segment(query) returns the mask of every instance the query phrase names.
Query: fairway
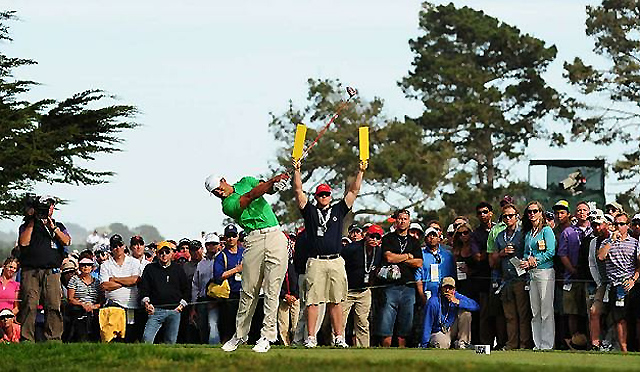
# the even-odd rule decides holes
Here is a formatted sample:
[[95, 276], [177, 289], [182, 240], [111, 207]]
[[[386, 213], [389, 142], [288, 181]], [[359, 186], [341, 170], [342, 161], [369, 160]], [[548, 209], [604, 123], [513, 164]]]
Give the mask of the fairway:
[[312, 350], [274, 347], [266, 354], [253, 353], [249, 346], [244, 346], [232, 353], [224, 353], [220, 349], [199, 345], [183, 345], [169, 346], [165, 345], [91, 344], [12, 344], [0, 346], [0, 371], [132, 371], [151, 370], [174, 371], [303, 371], [311, 370], [338, 371], [363, 371], [376, 370], [396, 371], [400, 370], [423, 371], [539, 371], [543, 370], [568, 371], [640, 370], [640, 353], [621, 354], [613, 353], [604, 354], [581, 352], [536, 352], [528, 351], [494, 352], [490, 355], [476, 355], [474, 351], [465, 350], [367, 349], [340, 349], [318, 348]]

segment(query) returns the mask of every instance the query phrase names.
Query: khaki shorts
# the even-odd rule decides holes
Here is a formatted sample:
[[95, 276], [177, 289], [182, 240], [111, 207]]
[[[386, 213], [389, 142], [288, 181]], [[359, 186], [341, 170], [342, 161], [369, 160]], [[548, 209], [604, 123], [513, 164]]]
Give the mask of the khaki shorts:
[[309, 258], [307, 262], [306, 273], [306, 286], [307, 290], [306, 305], [315, 305], [323, 303], [340, 303], [347, 299], [347, 277], [345, 269], [345, 263], [343, 257], [339, 257], [334, 259], [327, 259]]
[[596, 314], [602, 314], [606, 312], [607, 308], [603, 301], [606, 290], [606, 285], [600, 285], [595, 291], [593, 298], [589, 298], [588, 293], [586, 299], [587, 310], [589, 311], [593, 310]]
[[584, 283], [577, 283], [573, 282], [575, 283], [571, 283], [571, 291], [566, 291], [562, 288], [563, 314], [566, 315], [583, 315], [585, 312], [583, 306], [585, 303], [585, 294]]

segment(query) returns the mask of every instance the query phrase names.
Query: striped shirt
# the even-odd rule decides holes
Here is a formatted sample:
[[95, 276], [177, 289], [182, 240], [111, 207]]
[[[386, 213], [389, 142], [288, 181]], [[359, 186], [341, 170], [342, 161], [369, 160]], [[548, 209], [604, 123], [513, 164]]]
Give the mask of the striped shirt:
[[100, 290], [99, 285], [99, 281], [91, 277], [92, 281], [90, 284], [86, 284], [79, 276], [73, 276], [69, 282], [68, 289], [72, 289], [76, 291], [74, 297], [75, 298], [82, 302], [86, 302], [94, 304], [98, 303], [99, 292]]
[[635, 269], [638, 251], [638, 240], [628, 235], [626, 239], [622, 241], [612, 241], [608, 239], [602, 242], [601, 247], [609, 243], [611, 247], [605, 261], [607, 278], [615, 285], [619, 285], [623, 284], [623, 281], [633, 276]]

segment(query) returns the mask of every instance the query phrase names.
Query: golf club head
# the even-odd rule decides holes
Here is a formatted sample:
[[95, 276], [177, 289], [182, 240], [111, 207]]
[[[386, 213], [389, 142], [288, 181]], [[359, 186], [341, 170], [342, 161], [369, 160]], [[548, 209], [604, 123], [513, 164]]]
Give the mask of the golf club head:
[[349, 96], [349, 98], [352, 98], [354, 96], [358, 93], [356, 89], [352, 87], [347, 87], [346, 90]]
[[289, 184], [288, 180], [280, 180], [273, 185], [274, 190], [280, 192], [289, 188], [290, 186], [290, 182]]

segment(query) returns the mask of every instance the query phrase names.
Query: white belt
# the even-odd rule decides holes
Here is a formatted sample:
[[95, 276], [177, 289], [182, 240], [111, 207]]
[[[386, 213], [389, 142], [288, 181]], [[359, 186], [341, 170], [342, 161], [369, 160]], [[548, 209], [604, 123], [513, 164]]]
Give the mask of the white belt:
[[249, 235], [254, 234], [265, 234], [271, 232], [280, 230], [280, 226], [278, 225], [275, 226], [266, 228], [258, 229], [254, 230], [249, 233]]

